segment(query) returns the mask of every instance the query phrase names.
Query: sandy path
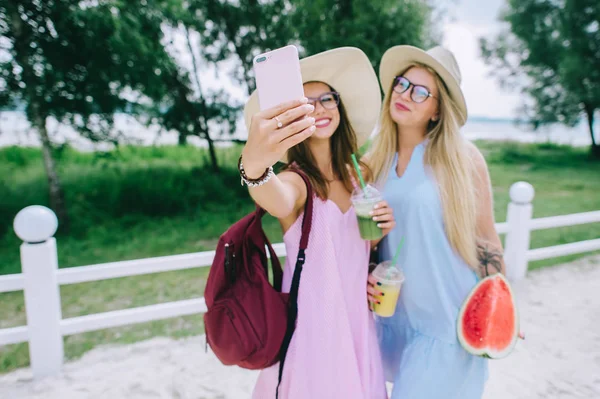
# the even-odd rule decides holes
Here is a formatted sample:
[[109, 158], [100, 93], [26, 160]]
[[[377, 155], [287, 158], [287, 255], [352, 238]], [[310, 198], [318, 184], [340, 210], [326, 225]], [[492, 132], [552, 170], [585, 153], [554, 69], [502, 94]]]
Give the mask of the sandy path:
[[[522, 327], [527, 339], [519, 343], [514, 353], [506, 359], [491, 362], [490, 376], [483, 399], [560, 398], [600, 399], [600, 255], [565, 265], [531, 273], [528, 279], [518, 288]], [[152, 398], [177, 399], [234, 399], [249, 398], [257, 372], [222, 366], [211, 353], [206, 353], [203, 336], [180, 340], [159, 338], [127, 346], [99, 347], [89, 352], [79, 360], [66, 364], [61, 376], [33, 382], [30, 369], [22, 369], [0, 377], [0, 399], [92, 399], [107, 398], [148, 399]]]

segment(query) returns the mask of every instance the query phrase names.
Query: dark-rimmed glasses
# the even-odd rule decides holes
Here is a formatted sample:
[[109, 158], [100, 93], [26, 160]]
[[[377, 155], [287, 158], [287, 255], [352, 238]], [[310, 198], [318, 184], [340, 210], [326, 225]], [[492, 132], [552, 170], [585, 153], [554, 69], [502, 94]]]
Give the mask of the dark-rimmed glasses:
[[317, 97], [308, 97], [308, 103], [316, 107], [316, 103], [319, 102], [324, 108], [329, 110], [337, 108], [339, 104], [340, 100], [340, 96], [338, 92], [327, 92]]
[[434, 97], [426, 87], [419, 85], [415, 85], [403, 76], [397, 76], [394, 80], [394, 84], [393, 89], [396, 93], [401, 94], [405, 92], [412, 87], [412, 90], [410, 94], [412, 101], [416, 103], [422, 103], [430, 97]]

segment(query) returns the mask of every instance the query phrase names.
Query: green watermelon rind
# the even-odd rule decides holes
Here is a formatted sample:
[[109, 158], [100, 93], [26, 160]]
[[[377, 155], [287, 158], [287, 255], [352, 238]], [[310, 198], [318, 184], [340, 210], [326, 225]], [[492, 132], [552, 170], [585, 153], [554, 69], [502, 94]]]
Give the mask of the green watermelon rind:
[[[513, 350], [517, 343], [520, 329], [520, 318], [514, 294], [512, 288], [506, 278], [501, 274], [494, 274], [483, 279], [475, 285], [463, 303], [459, 312], [457, 320], [457, 337], [462, 347], [469, 353], [473, 355], [493, 359], [500, 359], [509, 355]], [[500, 278], [506, 283], [506, 284], [513, 299], [513, 303], [515, 318], [515, 327], [513, 333], [513, 337], [510, 344], [503, 350], [498, 352], [490, 350], [489, 348], [478, 349], [473, 347], [465, 341], [462, 331], [462, 321], [467, 305], [475, 293], [485, 281]]]

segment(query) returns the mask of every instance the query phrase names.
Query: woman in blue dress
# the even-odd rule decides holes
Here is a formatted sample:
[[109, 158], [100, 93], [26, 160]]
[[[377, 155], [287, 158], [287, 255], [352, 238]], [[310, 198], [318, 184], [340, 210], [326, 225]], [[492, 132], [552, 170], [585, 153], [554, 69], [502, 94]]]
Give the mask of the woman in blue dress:
[[[461, 136], [460, 129], [467, 120], [467, 108], [460, 86], [460, 71], [452, 53], [440, 46], [426, 51], [409, 46], [396, 46], [385, 52], [380, 65], [380, 79], [385, 95], [379, 130], [366, 160], [396, 216], [396, 226], [379, 246], [380, 261], [391, 259], [400, 240], [405, 238], [399, 260], [406, 278], [402, 288], [395, 314], [390, 318], [377, 317], [378, 333], [387, 380], [394, 383], [391, 399], [470, 399], [481, 398], [487, 376], [487, 359], [468, 354], [457, 341], [456, 322], [460, 307], [480, 276], [504, 271], [501, 243], [494, 226], [491, 186], [486, 162], [477, 148]], [[371, 277], [368, 286], [370, 302], [376, 301], [379, 292], [375, 281]]]

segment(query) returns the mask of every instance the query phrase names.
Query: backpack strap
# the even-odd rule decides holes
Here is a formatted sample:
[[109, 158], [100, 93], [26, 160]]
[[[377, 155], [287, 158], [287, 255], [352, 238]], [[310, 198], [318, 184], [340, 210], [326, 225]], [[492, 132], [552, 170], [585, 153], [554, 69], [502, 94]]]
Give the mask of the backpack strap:
[[305, 259], [305, 251], [307, 247], [312, 224], [313, 206], [313, 190], [309, 180], [305, 173], [296, 167], [288, 169], [298, 174], [303, 180], [307, 189], [307, 197], [305, 205], [302, 226], [302, 231], [297, 259], [289, 295], [287, 326], [286, 331], [280, 351], [280, 357], [278, 381], [276, 392], [276, 399], [278, 399], [279, 387], [281, 383], [286, 355], [295, 329], [298, 311], [298, 307], [297, 303], [300, 279]]

